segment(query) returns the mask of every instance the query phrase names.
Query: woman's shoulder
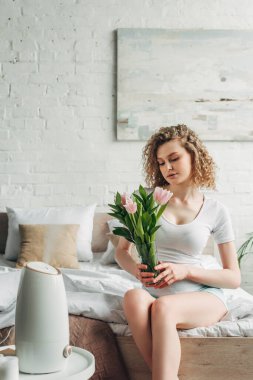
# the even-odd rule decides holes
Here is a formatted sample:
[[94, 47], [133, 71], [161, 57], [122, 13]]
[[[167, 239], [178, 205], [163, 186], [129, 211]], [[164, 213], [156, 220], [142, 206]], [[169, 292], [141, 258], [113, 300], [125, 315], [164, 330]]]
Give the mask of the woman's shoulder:
[[204, 195], [205, 201], [208, 206], [208, 208], [214, 211], [219, 212], [219, 211], [221, 212], [228, 211], [228, 207], [221, 201], [215, 198], [209, 196], [205, 194]]

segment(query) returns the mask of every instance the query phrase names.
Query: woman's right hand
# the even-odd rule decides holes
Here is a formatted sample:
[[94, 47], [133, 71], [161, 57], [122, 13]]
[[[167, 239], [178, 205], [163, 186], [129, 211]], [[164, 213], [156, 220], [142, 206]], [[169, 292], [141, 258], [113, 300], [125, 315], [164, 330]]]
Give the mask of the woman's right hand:
[[147, 265], [143, 264], [136, 264], [136, 273], [135, 277], [146, 287], [153, 287], [154, 285], [153, 280], [154, 282], [154, 273], [144, 271], [147, 269]]

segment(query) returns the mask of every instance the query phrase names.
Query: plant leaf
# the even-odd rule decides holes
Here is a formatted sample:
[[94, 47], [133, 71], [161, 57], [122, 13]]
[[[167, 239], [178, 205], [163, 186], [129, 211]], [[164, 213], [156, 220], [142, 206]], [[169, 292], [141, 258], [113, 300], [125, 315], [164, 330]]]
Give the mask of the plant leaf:
[[143, 186], [141, 184], [139, 187], [139, 192], [142, 198], [146, 201], [147, 197], [147, 193]]
[[252, 252], [253, 253], [251, 250], [253, 245], [253, 233], [239, 248], [237, 252], [238, 257], [237, 258], [239, 266], [240, 268], [241, 266], [241, 262], [243, 258], [243, 257]]
[[160, 206], [160, 208], [157, 214], [157, 220], [160, 218], [164, 211], [167, 206], [167, 202], [165, 205]]
[[143, 200], [138, 194], [134, 193], [132, 195], [135, 199], [137, 201], [141, 202], [143, 205]]
[[121, 200], [121, 196], [119, 192], [116, 193], [115, 202], [117, 206], [118, 206], [122, 205]]
[[134, 241], [129, 230], [127, 228], [121, 227], [115, 227], [113, 230], [113, 234], [124, 237], [125, 238], [129, 241], [134, 243]]
[[150, 235], [156, 234], [154, 233], [162, 226], [158, 225], [154, 227], [153, 227], [151, 231], [150, 230]]

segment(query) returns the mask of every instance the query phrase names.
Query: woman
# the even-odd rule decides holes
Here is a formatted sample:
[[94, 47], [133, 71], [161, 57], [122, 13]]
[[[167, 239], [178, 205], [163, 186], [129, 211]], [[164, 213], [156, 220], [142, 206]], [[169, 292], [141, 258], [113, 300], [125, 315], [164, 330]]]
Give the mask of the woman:
[[[229, 215], [225, 207], [219, 201], [206, 197], [199, 188], [215, 189], [215, 165], [206, 148], [195, 133], [184, 125], [162, 128], [150, 138], [143, 150], [144, 166], [147, 184], [153, 188], [159, 186], [171, 191], [173, 194], [159, 222], [161, 226], [157, 232], [156, 240], [159, 263], [156, 267], [160, 272], [156, 278], [150, 273], [145, 272], [146, 265], [136, 263], [130, 255], [131, 243], [121, 237], [116, 253], [116, 259], [120, 266], [142, 282], [144, 288], [128, 290], [124, 298], [124, 311], [137, 346], [152, 372], [152, 380], [177, 380], [180, 361], [180, 342], [177, 329], [187, 329], [199, 326], [209, 326], [219, 321], [228, 312], [222, 288], [236, 288], [240, 286], [240, 273], [238, 265], [233, 232]], [[201, 255], [211, 233], [218, 246], [223, 269], [208, 269], [204, 265]]]

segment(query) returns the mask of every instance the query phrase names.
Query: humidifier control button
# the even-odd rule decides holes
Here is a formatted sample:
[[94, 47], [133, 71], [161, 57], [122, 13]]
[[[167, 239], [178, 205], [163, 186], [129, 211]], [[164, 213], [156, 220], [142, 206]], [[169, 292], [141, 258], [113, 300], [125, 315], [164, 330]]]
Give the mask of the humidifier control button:
[[69, 345], [65, 347], [63, 351], [63, 356], [66, 358], [70, 356], [72, 352], [72, 346], [69, 346]]

